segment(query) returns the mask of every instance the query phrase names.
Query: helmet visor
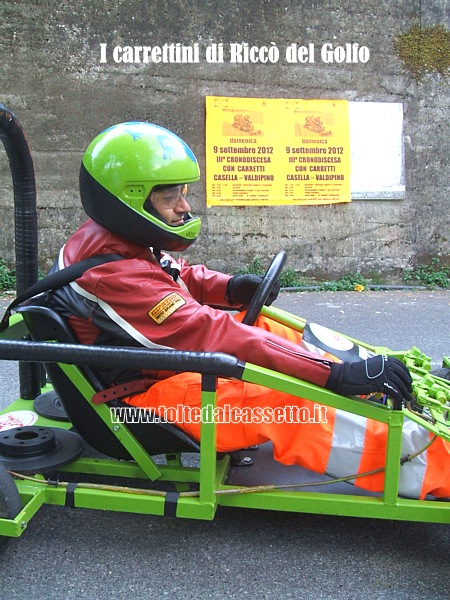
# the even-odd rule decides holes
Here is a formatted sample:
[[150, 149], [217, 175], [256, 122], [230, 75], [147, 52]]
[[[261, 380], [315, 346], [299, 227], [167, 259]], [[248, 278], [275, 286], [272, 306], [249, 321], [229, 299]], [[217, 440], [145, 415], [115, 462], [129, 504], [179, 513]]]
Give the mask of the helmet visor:
[[156, 186], [150, 194], [148, 199], [143, 207], [148, 210], [148, 202], [150, 202], [153, 207], [160, 206], [169, 209], [173, 209], [181, 200], [185, 200], [187, 196], [187, 192], [188, 188], [187, 184], [180, 184], [182, 185], [170, 186]]

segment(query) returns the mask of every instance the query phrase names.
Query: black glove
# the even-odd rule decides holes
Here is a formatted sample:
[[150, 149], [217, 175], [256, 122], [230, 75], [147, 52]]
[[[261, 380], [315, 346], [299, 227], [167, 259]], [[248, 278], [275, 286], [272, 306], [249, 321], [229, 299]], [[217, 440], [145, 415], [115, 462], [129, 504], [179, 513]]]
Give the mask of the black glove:
[[367, 359], [351, 363], [331, 363], [331, 373], [325, 387], [342, 395], [363, 395], [377, 392], [381, 392], [394, 399], [394, 409], [401, 410], [403, 399], [412, 399], [412, 382], [410, 374], [406, 366], [397, 358], [377, 355]]
[[[228, 281], [226, 296], [231, 305], [249, 305], [255, 293], [263, 278], [262, 276], [251, 274], [246, 275], [235, 275]], [[281, 283], [277, 279], [265, 303], [269, 307], [276, 299], [280, 290]]]

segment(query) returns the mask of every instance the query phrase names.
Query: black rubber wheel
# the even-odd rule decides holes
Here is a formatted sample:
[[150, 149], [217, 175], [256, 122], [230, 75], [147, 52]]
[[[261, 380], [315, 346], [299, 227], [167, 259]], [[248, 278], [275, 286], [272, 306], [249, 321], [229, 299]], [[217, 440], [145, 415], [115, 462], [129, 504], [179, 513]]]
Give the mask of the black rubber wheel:
[[[15, 518], [22, 508], [20, 496], [16, 486], [12, 477], [2, 465], [0, 465], [0, 518], [11, 519]], [[3, 546], [10, 538], [0, 534], [0, 546]]]
[[0, 465], [0, 518], [4, 518], [11, 519], [15, 518], [22, 508], [20, 496], [16, 486], [12, 477], [2, 465]]
[[450, 381], [450, 368], [442, 367], [443, 368], [436, 369], [431, 371], [431, 374], [442, 378]]

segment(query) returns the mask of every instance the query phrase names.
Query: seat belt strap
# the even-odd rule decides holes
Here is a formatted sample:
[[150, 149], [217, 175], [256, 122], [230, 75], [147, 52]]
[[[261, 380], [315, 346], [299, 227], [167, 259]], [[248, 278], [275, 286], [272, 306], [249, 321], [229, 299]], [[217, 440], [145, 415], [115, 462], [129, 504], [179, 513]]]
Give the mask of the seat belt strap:
[[146, 391], [152, 383], [148, 379], [140, 378], [142, 379], [132, 380], [128, 382], [103, 389], [93, 395], [92, 400], [93, 404], [99, 404], [126, 397], [138, 393]]
[[102, 264], [123, 259], [123, 257], [117, 254], [106, 254], [102, 255], [96, 255], [75, 263], [41, 279], [16, 297], [13, 301], [7, 308], [0, 323], [0, 332], [5, 331], [9, 325], [9, 321], [12, 311], [21, 303], [41, 293], [54, 290], [63, 286], [81, 277], [84, 272], [89, 269]]

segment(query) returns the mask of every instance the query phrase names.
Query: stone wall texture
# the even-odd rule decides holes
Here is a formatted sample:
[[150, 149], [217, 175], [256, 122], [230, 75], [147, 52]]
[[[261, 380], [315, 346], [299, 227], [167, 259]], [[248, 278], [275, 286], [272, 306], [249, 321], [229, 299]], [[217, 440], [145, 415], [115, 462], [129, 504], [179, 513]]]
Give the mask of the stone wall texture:
[[[449, 3], [445, 0], [338, 0], [227, 0], [122, 1], [90, 0], [2, 0], [0, 27], [0, 101], [14, 111], [24, 127], [33, 152], [38, 188], [39, 226], [39, 252], [43, 269], [50, 265], [64, 239], [85, 219], [78, 197], [78, 172], [82, 154], [89, 141], [106, 126], [126, 120], [149, 120], [173, 130], [192, 146], [205, 172], [205, 99], [207, 95], [279, 98], [335, 98], [361, 102], [403, 102], [404, 108], [406, 199], [394, 201], [366, 200], [331, 206], [259, 207], [206, 207], [204, 181], [192, 186], [192, 208], [203, 220], [203, 234], [188, 252], [187, 259], [230, 272], [259, 259], [264, 263], [280, 248], [288, 250], [288, 266], [308, 275], [329, 278], [352, 272], [396, 277], [406, 267], [424, 263], [437, 256], [444, 263], [450, 263], [449, 190], [449, 85], [443, 76], [433, 72], [417, 83], [395, 53], [395, 39], [414, 25], [449, 27]], [[201, 56], [210, 43], [223, 43], [225, 47], [234, 42], [260, 46], [274, 43], [282, 50], [295, 41], [300, 45], [312, 43], [319, 49], [327, 41], [339, 46], [354, 42], [370, 48], [370, 60], [365, 64], [326, 64], [318, 59], [312, 64], [257, 64], [207, 63], [204, 59], [194, 64], [126, 64], [100, 60], [100, 43], [110, 47], [130, 45], [199, 44]], [[14, 261], [13, 196], [6, 154], [0, 150], [0, 258]]]

